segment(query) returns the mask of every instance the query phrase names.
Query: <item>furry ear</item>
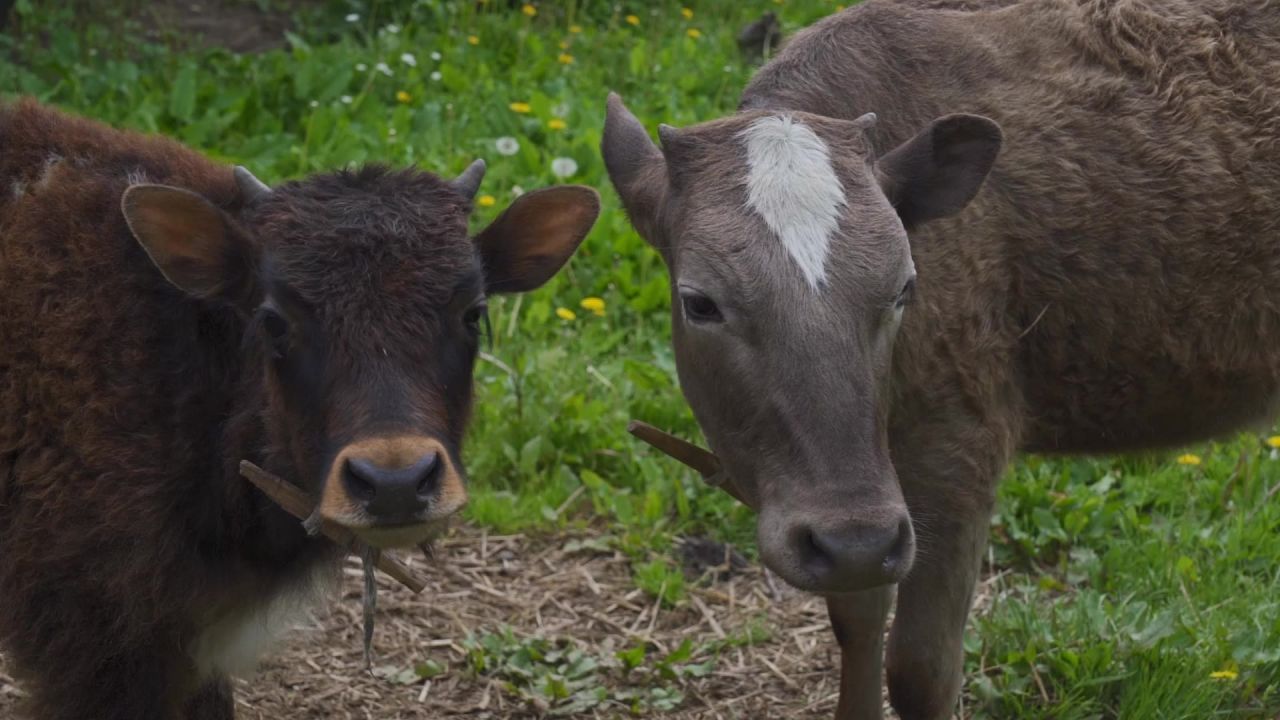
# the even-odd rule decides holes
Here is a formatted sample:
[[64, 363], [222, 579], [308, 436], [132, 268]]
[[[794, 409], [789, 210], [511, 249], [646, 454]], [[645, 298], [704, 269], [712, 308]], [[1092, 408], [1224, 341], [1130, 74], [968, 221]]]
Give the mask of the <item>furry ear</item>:
[[884, 192], [897, 211], [904, 225], [909, 228], [927, 221], [952, 215], [963, 209], [976, 195], [998, 156], [1002, 143], [1002, 134], [998, 125], [990, 119], [974, 115], [956, 114], [940, 118], [914, 137], [888, 153], [876, 163], [876, 175]]
[[[655, 145], [642, 125], [626, 107], [617, 93], [610, 93], [601, 147], [602, 154], [610, 178], [633, 225], [644, 239], [654, 245], [658, 210], [669, 183], [666, 161], [662, 151]], [[666, 134], [675, 132], [667, 127], [662, 132], [666, 144]]]
[[569, 259], [590, 230], [599, 214], [600, 202], [598, 193], [592, 188], [576, 185], [540, 189], [520, 196], [476, 237], [484, 268], [487, 292], [492, 294], [522, 292], [537, 288], [550, 279]]
[[176, 287], [193, 296], [201, 298], [230, 298], [243, 288], [251, 276], [248, 243], [236, 233], [225, 213], [202, 196], [184, 189], [162, 185], [142, 184], [126, 188], [121, 204], [124, 217], [134, 236], [166, 279]]

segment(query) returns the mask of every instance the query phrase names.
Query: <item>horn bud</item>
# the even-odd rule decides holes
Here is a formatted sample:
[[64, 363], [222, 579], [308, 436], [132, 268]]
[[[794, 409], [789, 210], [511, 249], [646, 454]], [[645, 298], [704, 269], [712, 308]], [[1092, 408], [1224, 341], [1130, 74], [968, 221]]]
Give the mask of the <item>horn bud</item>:
[[251, 203], [271, 194], [271, 188], [258, 179], [245, 167], [238, 165], [234, 167], [233, 174], [239, 192], [247, 203]]
[[486, 171], [486, 162], [482, 159], [477, 159], [472, 163], [456, 178], [449, 183], [451, 187], [469, 201], [475, 197]]

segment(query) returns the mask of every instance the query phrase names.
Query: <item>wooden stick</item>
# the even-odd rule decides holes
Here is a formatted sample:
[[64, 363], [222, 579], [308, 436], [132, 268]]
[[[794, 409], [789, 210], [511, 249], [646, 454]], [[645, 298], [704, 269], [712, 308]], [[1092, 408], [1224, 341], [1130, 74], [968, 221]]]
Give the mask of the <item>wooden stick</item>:
[[[297, 487], [247, 461], [241, 461], [240, 474], [287, 512], [301, 520], [305, 520], [313, 514], [314, 504], [310, 497]], [[375, 566], [415, 593], [420, 593], [427, 584], [406, 566], [387, 553], [379, 552]], [[321, 521], [320, 530], [323, 535], [348, 551], [362, 557], [369, 546], [363, 542], [349, 529], [328, 521]]]
[[737, 486], [723, 469], [718, 457], [711, 452], [641, 421], [633, 420], [626, 427], [629, 433], [667, 455], [698, 472], [707, 483], [723, 490], [754, 511], [758, 509]]

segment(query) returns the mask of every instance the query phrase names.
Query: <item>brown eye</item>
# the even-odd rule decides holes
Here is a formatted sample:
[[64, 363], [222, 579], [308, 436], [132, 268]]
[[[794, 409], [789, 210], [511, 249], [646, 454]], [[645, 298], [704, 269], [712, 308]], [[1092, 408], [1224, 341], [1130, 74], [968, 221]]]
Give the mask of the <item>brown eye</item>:
[[290, 327], [286, 318], [274, 309], [265, 306], [259, 309], [260, 323], [273, 357], [277, 359], [283, 358], [288, 350], [289, 332]]
[[482, 325], [488, 335], [488, 321], [487, 303], [483, 302], [480, 302], [470, 307], [463, 316], [463, 320], [469, 332], [476, 336], [481, 332]]
[[911, 303], [915, 293], [916, 280], [914, 276], [906, 281], [895, 302], [894, 309], [900, 309]]
[[696, 323], [704, 323], [723, 322], [723, 317], [715, 302], [703, 294], [693, 290], [681, 289], [680, 294], [684, 315], [688, 321]]

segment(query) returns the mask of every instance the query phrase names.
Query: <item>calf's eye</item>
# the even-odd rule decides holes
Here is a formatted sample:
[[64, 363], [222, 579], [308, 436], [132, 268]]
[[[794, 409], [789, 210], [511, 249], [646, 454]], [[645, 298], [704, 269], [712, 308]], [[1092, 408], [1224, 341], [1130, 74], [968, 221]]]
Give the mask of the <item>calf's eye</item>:
[[895, 302], [895, 309], [900, 309], [911, 303], [914, 295], [916, 280], [914, 276], [906, 281]]
[[723, 316], [716, 303], [702, 293], [686, 289], [680, 289], [680, 297], [685, 318], [690, 322], [699, 323], [723, 322]]
[[290, 326], [286, 318], [274, 309], [264, 307], [260, 309], [261, 319], [261, 326], [268, 342], [273, 356], [277, 359], [283, 358], [288, 350]]

